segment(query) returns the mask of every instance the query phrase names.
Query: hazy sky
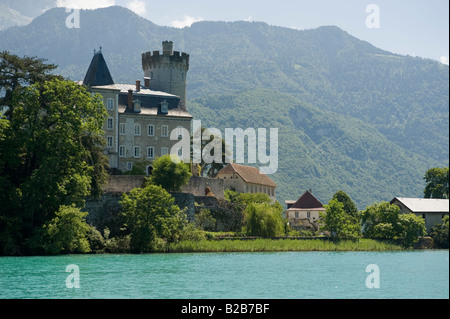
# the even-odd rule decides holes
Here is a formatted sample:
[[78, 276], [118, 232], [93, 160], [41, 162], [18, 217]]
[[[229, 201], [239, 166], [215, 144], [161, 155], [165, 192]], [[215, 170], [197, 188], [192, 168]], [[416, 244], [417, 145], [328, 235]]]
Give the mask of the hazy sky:
[[[179, 27], [188, 26], [194, 22], [203, 20], [214, 21], [235, 21], [239, 20], [254, 21], [263, 21], [273, 25], [302, 29], [310, 29], [325, 25], [336, 25], [359, 39], [367, 41], [380, 48], [396, 53], [435, 59], [447, 64], [449, 60], [449, 0], [308, 0], [228, 0], [224, 1], [200, 0], [54, 0], [54, 6], [91, 9], [113, 5], [118, 5], [127, 7], [143, 17], [159, 25], [165, 25]], [[53, 2], [49, 0], [33, 0], [33, 5], [42, 1], [43, 8]]]

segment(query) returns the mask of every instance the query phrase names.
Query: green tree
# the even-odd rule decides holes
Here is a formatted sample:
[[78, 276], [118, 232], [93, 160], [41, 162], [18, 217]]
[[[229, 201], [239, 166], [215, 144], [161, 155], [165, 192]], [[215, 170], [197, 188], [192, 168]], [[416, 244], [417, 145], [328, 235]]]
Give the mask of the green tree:
[[160, 186], [152, 185], [145, 186], [147, 187], [134, 189], [128, 194], [123, 194], [121, 204], [123, 213], [126, 219], [125, 229], [129, 232], [131, 236], [130, 247], [133, 252], [150, 252], [163, 248], [166, 243], [178, 241], [187, 222], [185, 212], [174, 204], [174, 198], [164, 189]]
[[355, 220], [359, 222], [359, 219], [357, 207], [348, 194], [341, 190], [340, 190], [333, 195], [333, 199], [335, 199], [344, 204], [343, 205], [344, 212], [350, 216], [352, 216]]
[[231, 202], [239, 204], [248, 205], [252, 203], [257, 204], [270, 204], [271, 200], [267, 193], [239, 193], [233, 190], [229, 189], [228, 189], [226, 190], [225, 191], [225, 199], [226, 199]]
[[422, 217], [418, 217], [414, 214], [400, 214], [400, 208], [396, 205], [392, 205], [387, 202], [380, 202], [367, 207], [362, 213], [362, 227], [364, 237], [369, 238], [389, 240], [401, 240], [404, 246], [408, 247], [418, 240], [419, 237], [426, 234], [425, 222]]
[[216, 228], [216, 220], [212, 215], [209, 209], [201, 209], [199, 213], [195, 215], [195, 224], [202, 229], [208, 231], [214, 231]]
[[[203, 154], [201, 157], [201, 162], [199, 165], [199, 171], [201, 176], [209, 177], [214, 178], [221, 169], [225, 167], [226, 163], [226, 156], [229, 151], [224, 139], [220, 138], [221, 146], [221, 161], [219, 162], [205, 163]], [[194, 134], [201, 134], [202, 137], [201, 142], [201, 147], [202, 153], [205, 148], [213, 139], [219, 137], [212, 135], [207, 137], [206, 135], [204, 136], [206, 128], [202, 127], [200, 129], [200, 133], [194, 131]], [[191, 158], [193, 158], [193, 149], [191, 149]], [[193, 142], [194, 135], [191, 138], [191, 145]], [[212, 152], [212, 148], [209, 155], [213, 156]]]
[[172, 160], [171, 155], [166, 155], [156, 159], [153, 164], [153, 169], [152, 174], [148, 179], [151, 184], [162, 186], [166, 190], [169, 192], [175, 192], [180, 191], [182, 187], [188, 182], [191, 176], [189, 165], [184, 163], [180, 161]]
[[247, 207], [245, 211], [246, 219], [245, 230], [247, 235], [251, 236], [272, 237], [280, 236], [284, 235], [285, 229], [285, 221], [282, 216], [282, 209], [281, 205], [270, 205], [266, 203], [250, 203]]
[[87, 235], [91, 231], [91, 227], [86, 223], [85, 219], [88, 213], [83, 212], [73, 204], [72, 206], [61, 206], [58, 212], [56, 212], [55, 217], [49, 222], [43, 226], [43, 238], [42, 243], [45, 253], [50, 254], [58, 254], [83, 253], [87, 253], [91, 251]]
[[[105, 169], [106, 157], [101, 153], [103, 132], [102, 128], [106, 117], [106, 111], [99, 96], [92, 97], [86, 89], [73, 82], [55, 79], [45, 82], [39, 82], [27, 87], [15, 88], [9, 103], [15, 106], [10, 109], [10, 115], [6, 120], [8, 125], [3, 125], [0, 142], [0, 200], [3, 206], [0, 215], [0, 230], [10, 234], [13, 238], [8, 241], [8, 247], [19, 247], [39, 229], [54, 217], [60, 206], [74, 203], [80, 207], [84, 204], [84, 200], [87, 195], [100, 193], [102, 184], [106, 179], [107, 174]], [[0, 253], [8, 253], [4, 248], [5, 242], [0, 242]]]
[[426, 183], [426, 186], [424, 190], [424, 198], [438, 198], [449, 199], [449, 167], [445, 167], [443, 168], [432, 168], [428, 170], [425, 174], [424, 179]]
[[43, 63], [47, 60], [34, 57], [29, 57], [25, 56], [22, 58], [16, 55], [11, 54], [6, 51], [0, 52], [0, 86], [4, 94], [0, 96], [0, 111], [3, 107], [7, 107], [6, 118], [11, 119], [15, 105], [13, 97], [15, 91], [36, 83], [41, 83], [56, 78], [63, 79], [60, 76], [52, 74], [51, 71], [55, 70], [57, 66], [53, 64], [49, 64]]
[[330, 200], [329, 205], [325, 205], [326, 212], [323, 214], [321, 214], [321, 220], [324, 224], [322, 228], [324, 230], [328, 230], [333, 238], [342, 239], [354, 239], [359, 237], [360, 231], [360, 227], [359, 222], [355, 222], [354, 218], [351, 215], [347, 214], [344, 208], [344, 203], [341, 202], [334, 198]]
[[449, 247], [449, 216], [447, 215], [442, 219], [442, 223], [437, 225], [433, 226], [430, 232], [430, 235], [433, 239], [436, 247], [439, 248], [444, 249], [448, 249]]
[[399, 214], [399, 218], [401, 226], [401, 232], [398, 238], [403, 241], [403, 246], [410, 247], [414, 243], [418, 241], [419, 237], [427, 235], [425, 224], [425, 220], [421, 217], [419, 217], [414, 214], [410, 213], [411, 214]]
[[364, 237], [378, 239], [398, 239], [398, 237], [401, 232], [401, 226], [399, 216], [400, 208], [396, 205], [392, 205], [387, 202], [380, 202], [369, 206], [363, 211], [361, 216], [362, 230]]

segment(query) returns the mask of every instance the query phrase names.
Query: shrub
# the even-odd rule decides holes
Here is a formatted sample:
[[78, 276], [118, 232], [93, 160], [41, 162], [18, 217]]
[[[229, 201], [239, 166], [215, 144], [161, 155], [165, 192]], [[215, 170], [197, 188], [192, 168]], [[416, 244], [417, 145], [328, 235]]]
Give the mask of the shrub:
[[160, 250], [163, 242], [171, 243], [180, 239], [182, 229], [186, 226], [187, 222], [186, 216], [184, 211], [174, 204], [174, 198], [164, 189], [160, 186], [150, 185], [143, 188], [138, 188], [134, 189], [128, 194], [124, 194], [120, 203], [126, 219], [125, 229], [130, 233], [130, 247], [133, 252], [151, 252], [156, 250]]
[[214, 231], [216, 228], [216, 220], [212, 215], [209, 209], [201, 209], [199, 213], [195, 215], [195, 224], [200, 228], [206, 231]]
[[285, 222], [281, 214], [282, 212], [278, 206], [270, 205], [266, 203], [258, 204], [250, 203], [247, 207], [245, 212], [246, 216], [246, 225], [245, 227], [247, 235], [251, 236], [272, 237], [283, 236], [285, 231]]
[[449, 216], [447, 215], [442, 219], [442, 223], [437, 225], [433, 226], [430, 232], [430, 236], [433, 238], [435, 245], [436, 248], [447, 249], [449, 248]]
[[85, 221], [86, 213], [73, 205], [71, 206], [61, 206], [59, 210], [51, 221], [43, 226], [43, 247], [45, 252], [49, 254], [72, 253], [89, 253], [91, 250], [87, 236], [91, 228]]

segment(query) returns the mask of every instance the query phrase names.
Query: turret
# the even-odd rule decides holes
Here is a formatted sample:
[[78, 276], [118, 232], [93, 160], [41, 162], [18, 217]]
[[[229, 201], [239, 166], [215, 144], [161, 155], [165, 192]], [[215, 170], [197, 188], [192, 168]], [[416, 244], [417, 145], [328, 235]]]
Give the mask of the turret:
[[186, 106], [186, 75], [189, 68], [189, 55], [183, 52], [173, 51], [173, 41], [164, 41], [162, 44], [163, 50], [161, 55], [159, 51], [147, 52], [142, 54], [142, 65], [144, 73], [144, 77], [148, 79], [144, 83], [149, 84], [149, 88], [152, 90], [165, 92], [179, 96], [184, 107]]

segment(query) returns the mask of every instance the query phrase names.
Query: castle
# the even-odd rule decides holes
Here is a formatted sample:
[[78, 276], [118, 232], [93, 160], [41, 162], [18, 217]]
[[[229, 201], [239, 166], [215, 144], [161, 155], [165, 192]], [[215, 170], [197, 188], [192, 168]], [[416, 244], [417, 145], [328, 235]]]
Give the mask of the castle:
[[143, 81], [139, 80], [132, 84], [116, 84], [113, 80], [101, 51], [95, 52], [82, 84], [86, 85], [92, 93], [99, 93], [103, 98], [103, 102], [107, 110], [108, 116], [104, 126], [106, 144], [105, 153], [108, 157], [110, 168], [124, 172], [132, 170], [134, 164], [139, 161], [143, 162], [146, 166], [146, 174], [151, 174], [153, 159], [170, 153], [171, 147], [178, 141], [169, 139], [172, 131], [178, 132], [177, 136], [181, 138], [182, 128], [186, 129], [191, 132], [192, 115], [186, 110], [186, 75], [189, 69], [189, 54], [173, 51], [173, 41], [164, 41], [162, 54], [158, 51], [142, 53], [142, 66], [144, 73]]

